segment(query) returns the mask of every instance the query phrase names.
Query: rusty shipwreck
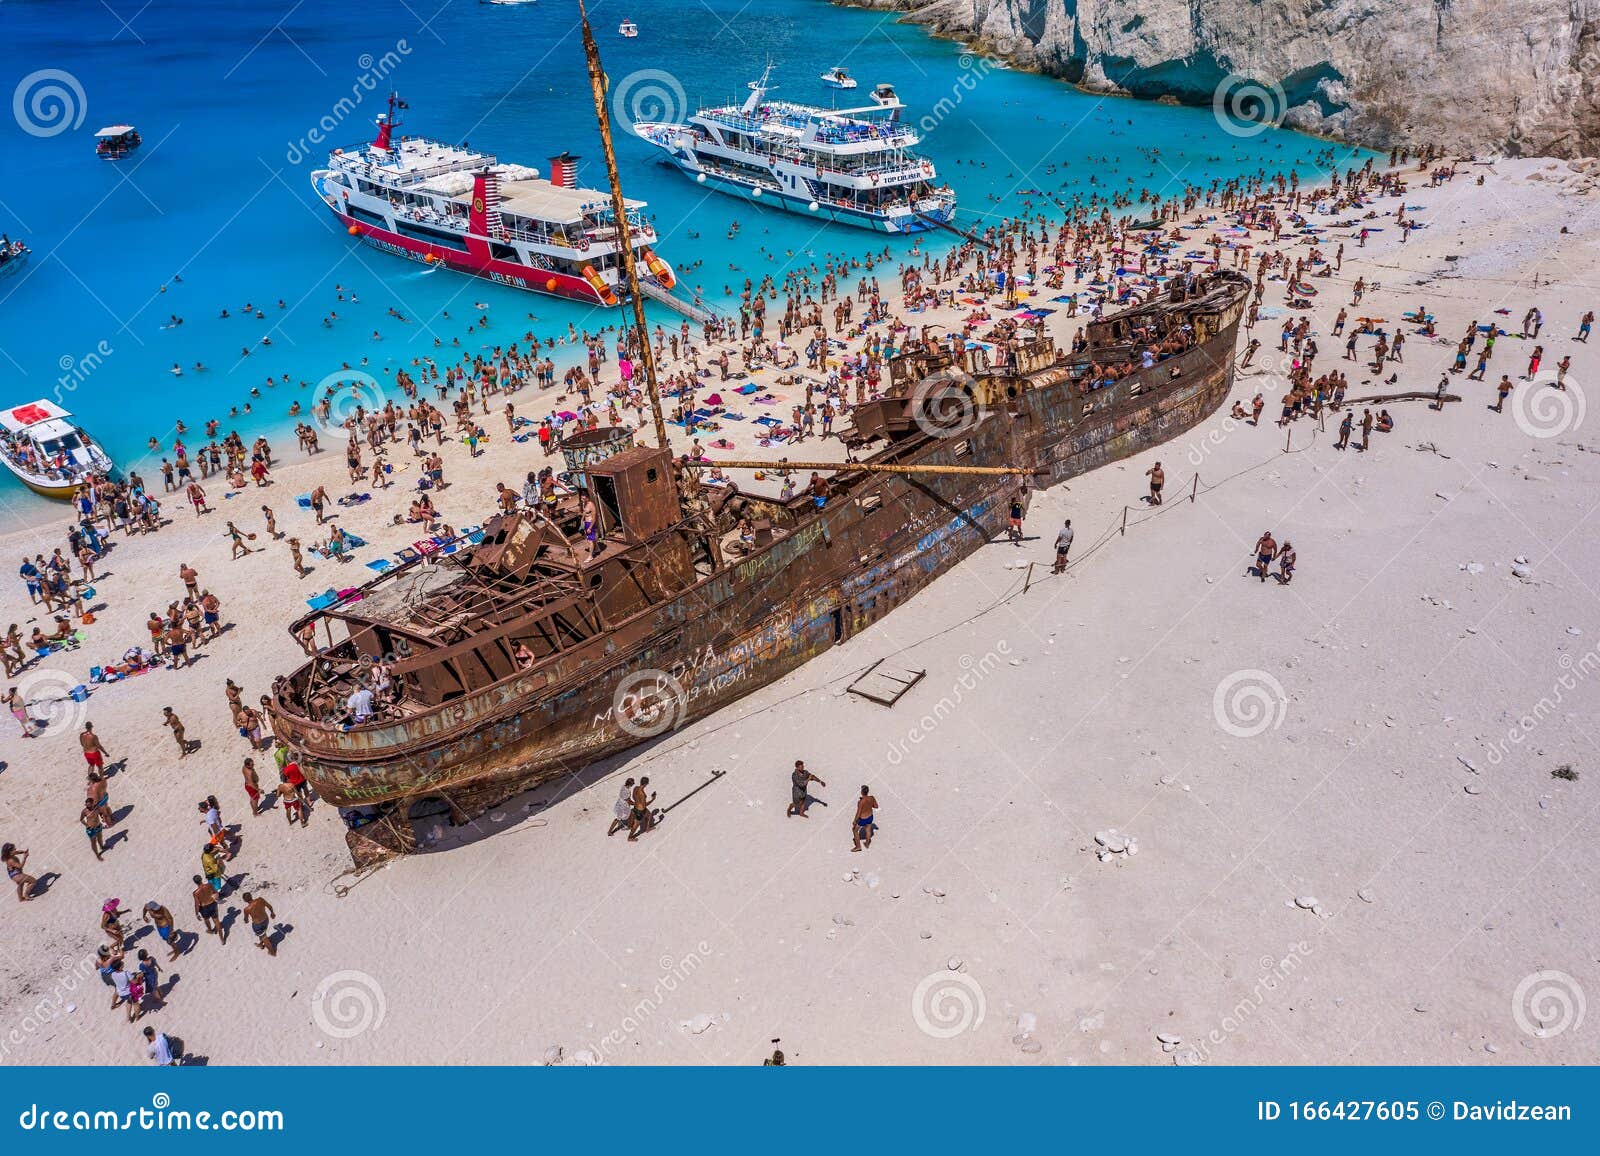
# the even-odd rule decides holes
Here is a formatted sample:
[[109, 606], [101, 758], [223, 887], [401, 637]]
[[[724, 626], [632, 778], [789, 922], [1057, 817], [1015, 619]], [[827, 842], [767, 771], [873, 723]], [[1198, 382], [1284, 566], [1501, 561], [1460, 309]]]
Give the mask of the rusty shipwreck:
[[[891, 359], [885, 395], [856, 407], [845, 436], [857, 455], [813, 492], [783, 500], [701, 483], [660, 448], [632, 444], [631, 436], [581, 438], [565, 447], [571, 493], [484, 524], [481, 541], [406, 562], [292, 627], [314, 623], [324, 646], [272, 689], [271, 721], [324, 801], [358, 810], [365, 823], [348, 834], [357, 862], [415, 847], [414, 819], [445, 813], [460, 822], [533, 785], [549, 781], [722, 708], [864, 630], [1005, 529], [1009, 503], [1022, 487], [1049, 485], [1172, 438], [1208, 417], [1231, 391], [1236, 331], [1251, 285], [1237, 273], [1175, 279], [1160, 298], [1090, 323], [1069, 352], [1045, 338], [1003, 337], [988, 352], [919, 344]], [[368, 719], [361, 687], [383, 682]]]

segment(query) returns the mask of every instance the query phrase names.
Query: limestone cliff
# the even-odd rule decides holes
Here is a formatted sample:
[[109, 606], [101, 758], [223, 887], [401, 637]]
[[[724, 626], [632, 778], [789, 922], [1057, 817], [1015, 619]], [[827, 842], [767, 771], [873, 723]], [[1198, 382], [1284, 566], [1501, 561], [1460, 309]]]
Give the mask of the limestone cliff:
[[1066, 79], [1087, 89], [1217, 106], [1231, 115], [1279, 120], [1292, 126], [1377, 147], [1441, 143], [1451, 148], [1533, 155], [1595, 155], [1600, 142], [1600, 0], [834, 0], [856, 6], [905, 12], [907, 19], [1024, 67]]

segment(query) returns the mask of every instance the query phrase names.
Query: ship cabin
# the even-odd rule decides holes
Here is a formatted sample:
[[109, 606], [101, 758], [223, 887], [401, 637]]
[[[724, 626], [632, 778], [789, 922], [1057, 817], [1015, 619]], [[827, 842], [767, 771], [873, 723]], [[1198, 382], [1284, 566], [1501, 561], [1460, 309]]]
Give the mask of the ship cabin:
[[[543, 672], [547, 686], [650, 634], [649, 610], [720, 571], [725, 561], [781, 537], [800, 515], [800, 506], [683, 480], [668, 450], [633, 445], [631, 431], [606, 429], [582, 433], [564, 443], [567, 487], [528, 510], [498, 516], [485, 524], [476, 542], [463, 540], [407, 562], [325, 608], [299, 619], [291, 630], [317, 647], [315, 659], [274, 688], [283, 709], [292, 716], [347, 728], [376, 727], [429, 711], [527, 672]], [[370, 717], [358, 690], [374, 691]]]

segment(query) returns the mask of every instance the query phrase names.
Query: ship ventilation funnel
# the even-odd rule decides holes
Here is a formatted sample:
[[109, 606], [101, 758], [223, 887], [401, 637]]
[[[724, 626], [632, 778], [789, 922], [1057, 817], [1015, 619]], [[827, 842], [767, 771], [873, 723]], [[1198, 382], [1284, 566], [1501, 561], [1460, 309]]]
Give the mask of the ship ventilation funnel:
[[552, 185], [565, 188], [575, 188], [577, 184], [576, 173], [577, 162], [579, 158], [569, 153], [564, 153], [550, 158], [549, 180]]

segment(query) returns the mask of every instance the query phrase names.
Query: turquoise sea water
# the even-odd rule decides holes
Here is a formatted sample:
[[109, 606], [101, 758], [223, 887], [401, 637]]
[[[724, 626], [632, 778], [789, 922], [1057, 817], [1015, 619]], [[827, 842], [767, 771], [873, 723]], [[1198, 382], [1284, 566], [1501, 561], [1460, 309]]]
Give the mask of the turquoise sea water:
[[[245, 433], [284, 428], [292, 399], [310, 407], [313, 383], [362, 358], [379, 382], [417, 355], [454, 356], [519, 338], [615, 324], [618, 315], [418, 266], [353, 242], [310, 191], [308, 175], [332, 146], [364, 142], [391, 86], [410, 103], [404, 131], [459, 142], [541, 169], [562, 149], [580, 154], [580, 183], [605, 183], [573, 0], [501, 7], [460, 0], [368, 0], [354, 5], [116, 0], [8, 0], [0, 6], [3, 93], [13, 98], [0, 115], [0, 229], [35, 250], [28, 267], [0, 280], [0, 403], [59, 397], [122, 463], [138, 462], [153, 435], [169, 446], [176, 419], [189, 424], [191, 446], [211, 416]], [[1209, 110], [1093, 98], [1054, 81], [998, 68], [883, 14], [836, 8], [820, 0], [601, 0], [590, 8], [617, 107], [647, 119], [681, 115], [700, 103], [736, 99], [770, 59], [780, 97], [816, 104], [863, 102], [873, 83], [892, 81], [913, 118], [934, 118], [923, 147], [958, 193], [963, 224], [1022, 209], [1034, 189], [1066, 198], [1119, 189], [1165, 189], [1294, 164], [1309, 178], [1324, 142], [1281, 131], [1229, 135]], [[622, 130], [616, 142], [626, 193], [648, 201], [662, 237], [657, 249], [714, 303], [744, 280], [831, 255], [913, 244], [707, 194]], [[137, 125], [145, 147], [121, 164], [95, 158], [94, 130], [120, 121]], [[0, 523], [36, 512], [36, 501], [0, 470]], [[862, 83], [852, 94], [823, 88], [817, 74], [841, 63]], [[480, 302], [487, 305], [491, 326], [466, 335]], [[259, 387], [251, 418], [226, 418]], [[632, 41], [616, 35], [625, 16], [642, 28]], [[336, 301], [336, 284], [357, 290], [360, 304]], [[924, 250], [953, 243], [946, 235], [923, 238]]]

